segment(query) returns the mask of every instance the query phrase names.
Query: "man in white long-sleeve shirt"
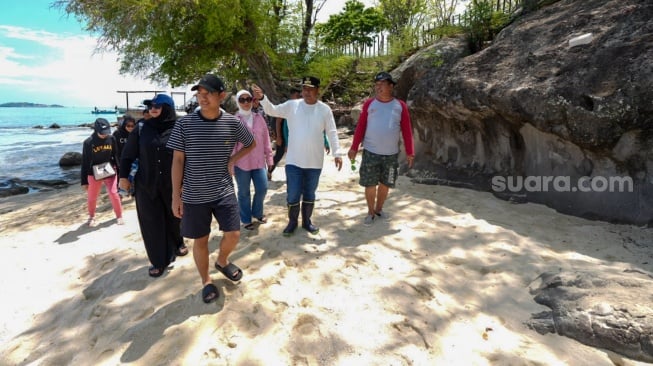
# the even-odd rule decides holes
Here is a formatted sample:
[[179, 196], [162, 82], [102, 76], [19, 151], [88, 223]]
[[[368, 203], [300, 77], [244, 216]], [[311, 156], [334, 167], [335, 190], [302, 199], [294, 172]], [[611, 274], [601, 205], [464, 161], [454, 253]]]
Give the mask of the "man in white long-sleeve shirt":
[[342, 161], [335, 122], [332, 111], [329, 106], [318, 100], [320, 80], [315, 77], [309, 76], [302, 79], [302, 99], [289, 100], [279, 105], [274, 105], [265, 97], [261, 88], [254, 84], [252, 88], [256, 98], [260, 100], [266, 114], [275, 117], [286, 118], [288, 128], [288, 137], [285, 169], [287, 182], [288, 225], [283, 232], [284, 236], [291, 236], [297, 227], [300, 208], [302, 215], [302, 227], [314, 235], [320, 231], [311, 221], [315, 198], [324, 159], [324, 133], [326, 133], [337, 169], [342, 169]]

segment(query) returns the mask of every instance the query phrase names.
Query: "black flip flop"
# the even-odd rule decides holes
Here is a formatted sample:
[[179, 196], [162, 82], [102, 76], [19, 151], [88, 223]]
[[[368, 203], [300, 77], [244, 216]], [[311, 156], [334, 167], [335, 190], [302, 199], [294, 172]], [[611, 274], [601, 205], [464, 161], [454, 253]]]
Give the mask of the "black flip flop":
[[234, 282], [238, 281], [242, 278], [243, 274], [243, 271], [238, 267], [232, 263], [230, 263], [226, 266], [224, 268], [222, 267], [216, 262], [215, 264], [215, 268], [220, 271], [223, 275], [229, 279]]
[[202, 298], [204, 303], [210, 303], [217, 300], [219, 297], [219, 293], [217, 287], [213, 284], [208, 284], [203, 288], [202, 293]]

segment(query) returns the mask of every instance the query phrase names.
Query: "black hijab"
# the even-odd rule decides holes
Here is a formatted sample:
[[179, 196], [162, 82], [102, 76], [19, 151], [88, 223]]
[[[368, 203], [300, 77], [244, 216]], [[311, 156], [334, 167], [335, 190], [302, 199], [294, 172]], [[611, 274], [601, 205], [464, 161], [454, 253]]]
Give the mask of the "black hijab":
[[172, 128], [177, 119], [176, 112], [173, 107], [167, 104], [163, 104], [161, 114], [157, 117], [153, 117], [149, 119], [145, 120], [145, 125], [146, 124], [157, 130], [159, 134], [163, 133], [163, 132]]

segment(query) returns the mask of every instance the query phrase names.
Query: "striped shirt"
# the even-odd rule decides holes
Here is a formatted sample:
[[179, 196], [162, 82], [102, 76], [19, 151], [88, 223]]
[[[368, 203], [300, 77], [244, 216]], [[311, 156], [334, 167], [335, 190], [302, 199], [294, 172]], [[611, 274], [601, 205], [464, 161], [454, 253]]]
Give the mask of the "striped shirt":
[[241, 142], [246, 147], [251, 145], [255, 139], [245, 126], [231, 114], [222, 111], [218, 119], [205, 119], [199, 111], [183, 117], [176, 123], [169, 138], [167, 147], [171, 149], [184, 152], [185, 158], [182, 186], [182, 202], [192, 204], [197, 204], [213, 202], [235, 192], [232, 178], [228, 171], [228, 161], [237, 142]]

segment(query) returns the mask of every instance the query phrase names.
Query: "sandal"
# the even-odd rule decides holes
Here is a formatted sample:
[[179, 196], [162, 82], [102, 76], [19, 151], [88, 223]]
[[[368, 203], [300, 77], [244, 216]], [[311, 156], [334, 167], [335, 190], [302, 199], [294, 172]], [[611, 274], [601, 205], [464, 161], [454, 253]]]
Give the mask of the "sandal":
[[152, 267], [149, 267], [148, 273], [150, 277], [159, 277], [164, 274], [165, 269], [163, 268], [158, 268], [154, 266], [150, 266]]
[[176, 256], [184, 256], [188, 254], [189, 252], [189, 251], [186, 245], [184, 243], [177, 248], [175, 252]]
[[264, 214], [262, 217], [256, 219], [261, 223], [262, 224], [268, 223], [267, 222], [267, 218]]
[[87, 225], [90, 227], [96, 227], [97, 225], [97, 223], [94, 217], [89, 217], [87, 221]]
[[220, 271], [223, 275], [229, 279], [234, 282], [238, 281], [242, 278], [243, 274], [242, 270], [238, 267], [232, 263], [229, 263], [226, 267], [221, 267], [216, 261], [215, 266], [215, 268]]
[[213, 284], [208, 284], [203, 288], [202, 293], [202, 298], [205, 304], [206, 303], [210, 303], [218, 299], [219, 297], [219, 293], [217, 287]]
[[248, 230], [253, 230], [255, 229], [255, 225], [254, 223], [251, 223], [244, 225], [244, 228]]

